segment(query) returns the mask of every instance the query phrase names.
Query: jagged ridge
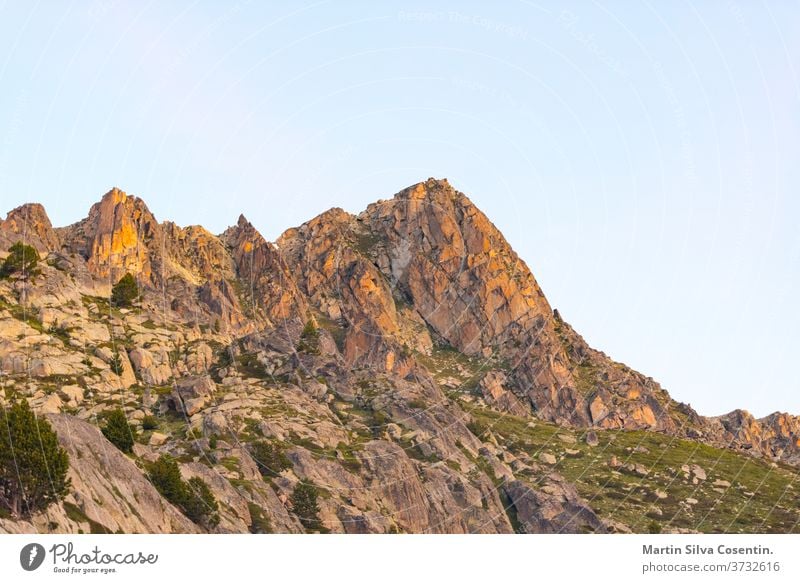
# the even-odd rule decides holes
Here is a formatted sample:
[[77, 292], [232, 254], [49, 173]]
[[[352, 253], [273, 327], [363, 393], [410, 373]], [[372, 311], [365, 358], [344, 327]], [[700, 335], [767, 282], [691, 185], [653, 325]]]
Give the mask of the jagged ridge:
[[[464, 196], [443, 180], [430, 179], [373, 204], [356, 217], [336, 208], [284, 233], [273, 246], [244, 217], [218, 237], [201, 228], [158, 222], [142, 200], [112, 188], [81, 222], [54, 230], [41, 204], [15, 208], [0, 225], [0, 249], [22, 239], [47, 255], [47, 266], [36, 281], [12, 280], [0, 284], [4, 319], [0, 320], [0, 368], [14, 386], [28, 377], [30, 398], [41, 411], [57, 412], [67, 408], [86, 420], [127, 394], [135, 396], [132, 413], [155, 409], [185, 415], [185, 422], [205, 435], [240, 432], [243, 417], [259, 421], [262, 433], [279, 439], [306, 434], [310, 428], [294, 422], [271, 423], [263, 412], [276, 397], [270, 383], [283, 387], [281, 402], [297, 387], [294, 406], [314, 410], [314, 424], [325, 427], [327, 447], [355, 446], [337, 427], [360, 427], [350, 413], [341, 416], [335, 404], [380, 416], [367, 420], [388, 427], [383, 438], [361, 443], [362, 479], [373, 480], [383, 472], [409, 480], [416, 463], [400, 461], [386, 468], [367, 454], [400, 455], [407, 440], [427, 456], [465, 468], [487, 458], [494, 479], [504, 476], [504, 486], [467, 480], [459, 471], [449, 476], [483, 492], [479, 497], [497, 509], [510, 502], [531, 512], [528, 529], [551, 529], [534, 520], [535, 509], [519, 498], [529, 487], [477, 440], [462, 409], [475, 399], [497, 412], [579, 428], [649, 430], [797, 464], [800, 429], [798, 418], [777, 413], [758, 421], [740, 410], [718, 418], [703, 418], [686, 405], [674, 402], [656, 382], [589, 347], [549, 304], [531, 272], [489, 220]], [[447, 524], [447, 514], [424, 503], [424, 514], [393, 518], [394, 528], [412, 531], [508, 530], [510, 518], [495, 519], [483, 509], [470, 520]], [[112, 283], [131, 272], [144, 290], [137, 310], [120, 312], [105, 304]], [[331, 510], [343, 526], [352, 519], [368, 532], [391, 528], [354, 501]], [[309, 318], [321, 328], [317, 354], [297, 353], [300, 331]], [[324, 464], [306, 459], [308, 449], [299, 444], [293, 456], [294, 476], [318, 473]], [[151, 444], [141, 457], [182, 446], [175, 437], [145, 435]], [[418, 490], [375, 494], [389, 508], [408, 495], [426, 501], [425, 485]], [[234, 424], [223, 405], [230, 394], [259, 404], [234, 408], [243, 414]], [[244, 511], [222, 523], [229, 530], [242, 530]], [[454, 375], [442, 377], [436, 367], [445, 361], [455, 363]], [[232, 448], [241, 468], [249, 457], [245, 448]], [[563, 492], [559, 504], [577, 505], [577, 494]], [[356, 487], [350, 478], [326, 476], [344, 488]], [[117, 375], [107, 365], [118, 355], [123, 370]], [[597, 531], [599, 523], [587, 513], [582, 524]], [[298, 527], [285, 517], [280, 519], [283, 531]], [[205, 469], [196, 459], [186, 472]], [[277, 489], [289, 489], [289, 477]]]

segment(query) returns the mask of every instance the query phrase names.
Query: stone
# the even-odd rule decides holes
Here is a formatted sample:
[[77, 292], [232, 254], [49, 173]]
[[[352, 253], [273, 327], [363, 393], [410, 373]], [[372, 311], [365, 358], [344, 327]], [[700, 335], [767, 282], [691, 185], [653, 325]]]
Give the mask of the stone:
[[697, 464], [693, 464], [690, 466], [691, 470], [691, 474], [699, 480], [703, 481], [707, 479], [707, 476], [705, 470]]
[[502, 486], [517, 511], [517, 517], [525, 532], [531, 534], [545, 534], [591, 532], [604, 533], [606, 529], [605, 525], [589, 506], [579, 496], [573, 486], [550, 478], [538, 491], [519, 481], [510, 481]]
[[144, 383], [152, 385], [165, 385], [171, 380], [173, 375], [171, 367], [169, 363], [169, 355], [167, 351], [162, 348], [157, 350], [140, 348], [138, 347], [130, 351], [129, 356], [137, 375], [141, 378]]
[[557, 459], [553, 454], [545, 452], [541, 452], [538, 457], [541, 462], [550, 465], [554, 465], [557, 463]]
[[389, 437], [395, 440], [399, 440], [402, 435], [402, 428], [398, 425], [394, 423], [388, 423], [386, 426], [386, 431]]
[[484, 400], [498, 410], [518, 416], [526, 416], [530, 411], [529, 407], [524, 404], [510, 391], [506, 389], [504, 385], [508, 382], [508, 378], [504, 373], [497, 371], [489, 371], [484, 376], [479, 385]]
[[590, 403], [589, 408], [591, 418], [594, 423], [598, 423], [608, 416], [609, 411], [605, 404], [600, 396], [595, 396]]
[[156, 431], [155, 431], [150, 435], [149, 446], [158, 446], [162, 445], [169, 439], [167, 435]]
[[58, 413], [62, 410], [63, 404], [61, 398], [56, 394], [51, 394], [44, 399], [41, 403], [38, 408], [40, 414], [49, 414]]
[[84, 401], [84, 390], [82, 387], [75, 385], [65, 385], [59, 390], [59, 394], [63, 400], [74, 405], [78, 405]]
[[587, 431], [584, 438], [586, 444], [591, 447], [595, 447], [599, 445], [599, 439], [596, 432], [592, 431]]
[[[43, 206], [37, 203], [28, 203], [16, 208], [9, 212], [5, 220], [0, 222], [0, 234], [5, 241], [14, 242], [22, 240], [36, 248], [40, 255], [46, 256], [49, 251], [57, 251], [60, 247], [60, 240], [51, 223]], [[11, 245], [5, 245], [1, 248], [5, 251]]]

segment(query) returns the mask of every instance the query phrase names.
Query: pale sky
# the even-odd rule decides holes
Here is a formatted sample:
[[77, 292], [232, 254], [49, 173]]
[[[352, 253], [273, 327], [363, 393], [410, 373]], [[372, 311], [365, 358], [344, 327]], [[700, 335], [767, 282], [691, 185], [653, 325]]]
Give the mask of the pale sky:
[[642, 2], [314, 2], [66, 2], [51, 0], [0, 3], [0, 213], [30, 200], [44, 203], [55, 226], [78, 221], [111, 185], [143, 197], [159, 219], [221, 231], [243, 212], [269, 239], [335, 205], [353, 212], [427, 177], [447, 177], [489, 216], [530, 266], [553, 306], [595, 347], [660, 381], [675, 397], [712, 416], [741, 406], [760, 416], [779, 409], [799, 414], [800, 246], [800, 4], [788, 1]]

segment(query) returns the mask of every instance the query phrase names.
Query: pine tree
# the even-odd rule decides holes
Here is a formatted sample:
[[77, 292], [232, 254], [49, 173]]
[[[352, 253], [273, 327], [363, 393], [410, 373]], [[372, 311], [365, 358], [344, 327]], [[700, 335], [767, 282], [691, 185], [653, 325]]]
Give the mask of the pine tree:
[[284, 470], [292, 467], [292, 463], [279, 445], [266, 441], [260, 440], [252, 443], [249, 449], [251, 456], [256, 463], [261, 474], [266, 477], [271, 478], [278, 476]]
[[67, 452], [59, 445], [57, 437], [47, 419], [37, 417], [24, 399], [0, 410], [0, 505], [17, 518], [22, 518], [45, 509], [51, 504], [65, 498], [70, 486], [70, 481], [67, 475], [69, 464]]
[[158, 460], [152, 463], [149, 468], [148, 472], [150, 480], [159, 492], [168, 500], [178, 505], [181, 504], [185, 496], [185, 485], [182, 479], [179, 468], [176, 461], [168, 456], [161, 456]]
[[134, 443], [132, 430], [122, 409], [115, 409], [108, 414], [105, 425], [102, 429], [103, 435], [120, 450], [126, 453], [132, 453]]
[[182, 506], [184, 512], [189, 519], [198, 524], [207, 528], [213, 528], [219, 524], [220, 518], [218, 513], [219, 507], [215, 497], [206, 483], [198, 477], [191, 477], [186, 484], [185, 490], [186, 494]]
[[210, 529], [218, 525], [220, 521], [218, 502], [208, 486], [201, 478], [197, 477], [190, 478], [187, 483], [183, 480], [177, 462], [169, 456], [161, 456], [158, 460], [150, 464], [148, 472], [150, 480], [161, 495], [180, 508], [185, 515], [195, 523]]
[[0, 273], [0, 277], [7, 277], [13, 274], [20, 274], [26, 277], [38, 274], [37, 264], [40, 259], [39, 254], [34, 247], [23, 244], [20, 240], [9, 248], [9, 254], [4, 261]]
[[130, 273], [126, 273], [112, 289], [111, 301], [114, 306], [119, 307], [130, 307], [133, 301], [139, 297], [139, 289], [135, 279]]
[[296, 514], [305, 528], [310, 531], [319, 531], [324, 530], [318, 515], [320, 509], [317, 502], [318, 496], [318, 491], [312, 482], [305, 481], [301, 481], [294, 488], [291, 499], [294, 513]]

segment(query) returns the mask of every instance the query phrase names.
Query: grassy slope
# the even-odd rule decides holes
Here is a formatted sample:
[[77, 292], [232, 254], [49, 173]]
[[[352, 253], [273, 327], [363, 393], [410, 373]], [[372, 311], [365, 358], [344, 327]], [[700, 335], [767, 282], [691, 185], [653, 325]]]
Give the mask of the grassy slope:
[[[579, 492], [601, 516], [622, 522], [637, 532], [657, 532], [669, 528], [682, 528], [715, 533], [800, 532], [800, 471], [788, 466], [776, 466], [743, 454], [657, 433], [640, 431], [599, 431], [599, 446], [590, 447], [583, 441], [584, 431], [567, 429], [538, 421], [530, 428], [528, 420], [478, 407], [464, 405], [482, 427], [490, 430], [502, 445], [515, 453], [523, 451], [535, 458], [542, 452], [553, 453], [559, 462], [553, 467], [577, 486]], [[697, 464], [707, 472], [707, 479], [694, 484], [680, 468], [685, 465]], [[623, 468], [614, 469], [607, 463], [615, 455], [622, 465], [639, 464], [649, 473], [644, 477]], [[713, 485], [716, 480], [730, 481], [731, 487]], [[668, 495], [661, 500], [654, 494], [658, 490]], [[560, 436], [576, 439], [575, 443], [564, 442]], [[696, 504], [685, 503], [687, 499], [697, 500]]]
[[[590, 448], [584, 440], [586, 430], [564, 428], [537, 420], [517, 417], [476, 405], [469, 397], [485, 370], [497, 367], [480, 359], [472, 359], [449, 349], [436, 349], [432, 355], [421, 359], [437, 380], [451, 385], [447, 393], [474, 417], [476, 427], [490, 430], [500, 444], [513, 453], [523, 452], [538, 460], [539, 453], [552, 453], [559, 461], [553, 468], [576, 485], [579, 492], [602, 517], [622, 522], [636, 532], [654, 532], [680, 528], [712, 533], [800, 533], [800, 470], [786, 465], [773, 466], [769, 462], [744, 454], [658, 433], [645, 431], [597, 431], [599, 445]], [[707, 473], [707, 479], [694, 484], [681, 468], [696, 463]], [[636, 464], [648, 471], [645, 477], [624, 468], [612, 468], [608, 463], [614, 455], [623, 466]], [[730, 487], [713, 485], [718, 480], [730, 482]], [[668, 495], [662, 499], [656, 497], [656, 490]], [[460, 381], [458, 388], [452, 389], [452, 380]], [[525, 476], [535, 484], [536, 475]], [[696, 504], [687, 504], [686, 499], [697, 500]]]

